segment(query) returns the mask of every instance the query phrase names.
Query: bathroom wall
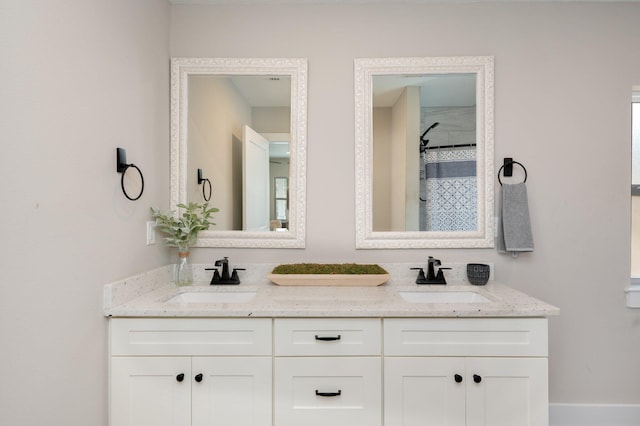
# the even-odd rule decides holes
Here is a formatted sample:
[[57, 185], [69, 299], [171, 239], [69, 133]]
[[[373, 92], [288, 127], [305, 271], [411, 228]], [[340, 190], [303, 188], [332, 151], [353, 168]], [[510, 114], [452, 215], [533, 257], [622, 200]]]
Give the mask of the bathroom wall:
[[440, 123], [439, 126], [428, 133], [429, 147], [454, 144], [468, 144], [475, 143], [476, 117], [476, 107], [447, 106], [443, 107], [421, 107], [421, 134], [431, 125], [436, 122]]
[[374, 230], [391, 230], [391, 213], [392, 209], [391, 198], [391, 168], [388, 161], [391, 157], [391, 147], [392, 111], [391, 107], [375, 107], [372, 112], [373, 122], [372, 138], [374, 147], [373, 168], [376, 172], [372, 176], [372, 200], [373, 206], [372, 225]]
[[252, 128], [259, 133], [290, 133], [291, 110], [289, 107], [252, 107]]
[[197, 169], [201, 168], [205, 177], [211, 179], [211, 205], [220, 209], [215, 218], [215, 227], [220, 230], [242, 230], [242, 150], [243, 126], [252, 124], [252, 108], [237, 90], [229, 79], [204, 76], [190, 76], [189, 81], [189, 112], [187, 178], [187, 196], [189, 201], [203, 202], [202, 185], [197, 183]]
[[396, 207], [392, 209], [391, 231], [419, 231], [419, 204], [416, 197], [411, 196], [419, 193], [419, 180], [420, 168], [419, 159], [414, 155], [419, 146], [420, 125], [419, 120], [420, 112], [419, 87], [406, 87], [392, 108], [391, 169], [391, 204]]
[[[168, 205], [169, 153], [169, 5], [163, 0], [28, 0], [4, 2], [0, 6], [0, 131], [0, 199], [2, 203], [0, 261], [0, 422], [4, 426], [95, 426], [107, 424], [107, 320], [101, 315], [103, 284], [169, 263], [169, 257], [162, 245], [145, 246], [145, 226], [151, 205]], [[120, 175], [116, 173], [116, 147], [125, 147], [128, 159], [144, 172], [145, 190], [139, 202], [127, 201], [120, 189]]]
[[[640, 39], [640, 3], [477, 3], [466, 4], [266, 5], [172, 6], [171, 19], [171, 56], [254, 57], [306, 57], [309, 61], [307, 216], [307, 242], [305, 250], [197, 249], [194, 255], [196, 262], [208, 262], [227, 254], [232, 263], [302, 261], [413, 262], [423, 265], [429, 254], [446, 261], [486, 261], [495, 263], [497, 279], [562, 308], [561, 316], [550, 320], [550, 401], [557, 403], [640, 403], [640, 310], [626, 309], [623, 289], [628, 285], [630, 265], [630, 104], [632, 84], [640, 84], [640, 56], [636, 55]], [[354, 143], [353, 58], [362, 57], [415, 56], [455, 56], [459, 55], [493, 55], [495, 59], [495, 114], [496, 172], [504, 157], [512, 157], [526, 165], [530, 177], [527, 182], [536, 250], [514, 259], [491, 250], [354, 250]]]

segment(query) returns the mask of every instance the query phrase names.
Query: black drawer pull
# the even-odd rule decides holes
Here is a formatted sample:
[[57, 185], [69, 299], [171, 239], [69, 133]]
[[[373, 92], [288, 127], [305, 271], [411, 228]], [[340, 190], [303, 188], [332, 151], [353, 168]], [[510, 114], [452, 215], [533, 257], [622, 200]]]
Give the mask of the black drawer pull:
[[457, 374], [455, 374], [454, 377], [455, 382], [457, 383], [461, 383], [463, 381], [463, 377], [461, 375]]
[[482, 377], [476, 374], [474, 374], [473, 377], [474, 382], [476, 383], [480, 383], [482, 381]]
[[331, 397], [340, 396], [341, 394], [341, 390], [339, 390], [336, 392], [320, 392], [317, 390], [315, 390], [315, 395], [323, 397]]
[[176, 380], [179, 382], [182, 382], [184, 379], [184, 375], [185, 374], [181, 373], [176, 376]]
[[336, 341], [341, 339], [341, 335], [333, 336], [322, 337], [322, 336], [315, 335], [315, 339], [321, 341]]
[[195, 381], [199, 383], [202, 382], [203, 378], [203, 374], [199, 373], [201, 374], [198, 374], [194, 377]]

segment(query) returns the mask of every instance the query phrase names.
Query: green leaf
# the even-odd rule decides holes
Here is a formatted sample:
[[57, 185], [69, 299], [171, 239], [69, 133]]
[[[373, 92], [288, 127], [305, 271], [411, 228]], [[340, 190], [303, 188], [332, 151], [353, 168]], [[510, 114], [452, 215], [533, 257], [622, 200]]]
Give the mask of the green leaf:
[[209, 208], [208, 203], [200, 204], [190, 202], [188, 205], [182, 204], [177, 204], [177, 207], [183, 209], [182, 216], [176, 217], [175, 211], [171, 211], [164, 213], [157, 208], [151, 207], [152, 217], [156, 220], [157, 228], [159, 231], [168, 235], [165, 239], [165, 244], [173, 246], [189, 246], [193, 244], [197, 238], [198, 231], [207, 230], [213, 223], [209, 221], [211, 214], [220, 210], [214, 207]]

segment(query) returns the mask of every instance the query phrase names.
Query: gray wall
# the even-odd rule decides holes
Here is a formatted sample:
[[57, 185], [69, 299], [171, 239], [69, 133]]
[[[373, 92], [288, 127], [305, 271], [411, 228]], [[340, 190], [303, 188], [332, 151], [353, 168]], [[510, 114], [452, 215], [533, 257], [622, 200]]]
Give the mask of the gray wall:
[[[305, 6], [286, 5], [266, 6], [231, 5], [212, 7], [176, 6], [172, 7], [171, 56], [254, 57], [306, 57], [309, 61], [307, 220], [307, 249], [298, 250], [198, 249], [194, 261], [208, 262], [225, 254], [234, 262], [265, 261], [403, 261], [424, 263], [429, 254], [446, 261], [495, 261], [497, 279], [560, 307], [563, 314], [550, 320], [550, 397], [552, 402], [615, 403], [640, 403], [640, 310], [626, 309], [623, 291], [629, 280], [630, 211], [630, 113], [631, 85], [640, 84], [640, 25], [640, 4], [621, 3], [474, 3], [470, 4], [321, 5]], [[490, 250], [354, 250], [354, 189], [353, 58], [364, 57], [413, 56], [455, 56], [460, 55], [495, 55], [496, 171], [503, 157], [513, 157], [527, 166], [529, 174], [528, 188], [537, 251], [513, 259]]]
[[[151, 205], [168, 205], [169, 121], [169, 5], [164, 1], [95, 0], [17, 1], [0, 4], [0, 159], [1, 234], [0, 271], [0, 424], [8, 426], [84, 426], [107, 425], [107, 321], [101, 315], [103, 284], [168, 263], [169, 255], [161, 245], [145, 246], [145, 225]], [[146, 188], [139, 202], [127, 201], [120, 190], [120, 175], [116, 173], [115, 147], [125, 147], [128, 159], [143, 170]]]

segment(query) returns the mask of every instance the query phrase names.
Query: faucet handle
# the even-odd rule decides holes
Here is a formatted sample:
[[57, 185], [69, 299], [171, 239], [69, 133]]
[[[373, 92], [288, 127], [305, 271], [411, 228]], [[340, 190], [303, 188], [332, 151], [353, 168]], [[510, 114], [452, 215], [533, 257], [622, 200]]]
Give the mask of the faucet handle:
[[417, 284], [426, 284], [427, 282], [427, 280], [424, 273], [424, 269], [420, 267], [412, 267], [414, 268], [410, 268], [410, 270], [419, 270], [418, 275], [415, 282]]
[[214, 272], [212, 278], [210, 282], [210, 285], [212, 285], [221, 281], [221, 278], [219, 273], [218, 268], [205, 268], [205, 270], [213, 270]]
[[243, 268], [234, 268], [232, 272], [230, 280], [233, 281], [237, 281], [238, 285], [240, 282], [240, 281], [237, 271], [243, 271], [247, 269]]
[[437, 269], [439, 270], [438, 271], [436, 276], [436, 280], [442, 282], [442, 284], [446, 284], [446, 280], [444, 276], [444, 270], [449, 270], [453, 268], [447, 267], [441, 267]]

